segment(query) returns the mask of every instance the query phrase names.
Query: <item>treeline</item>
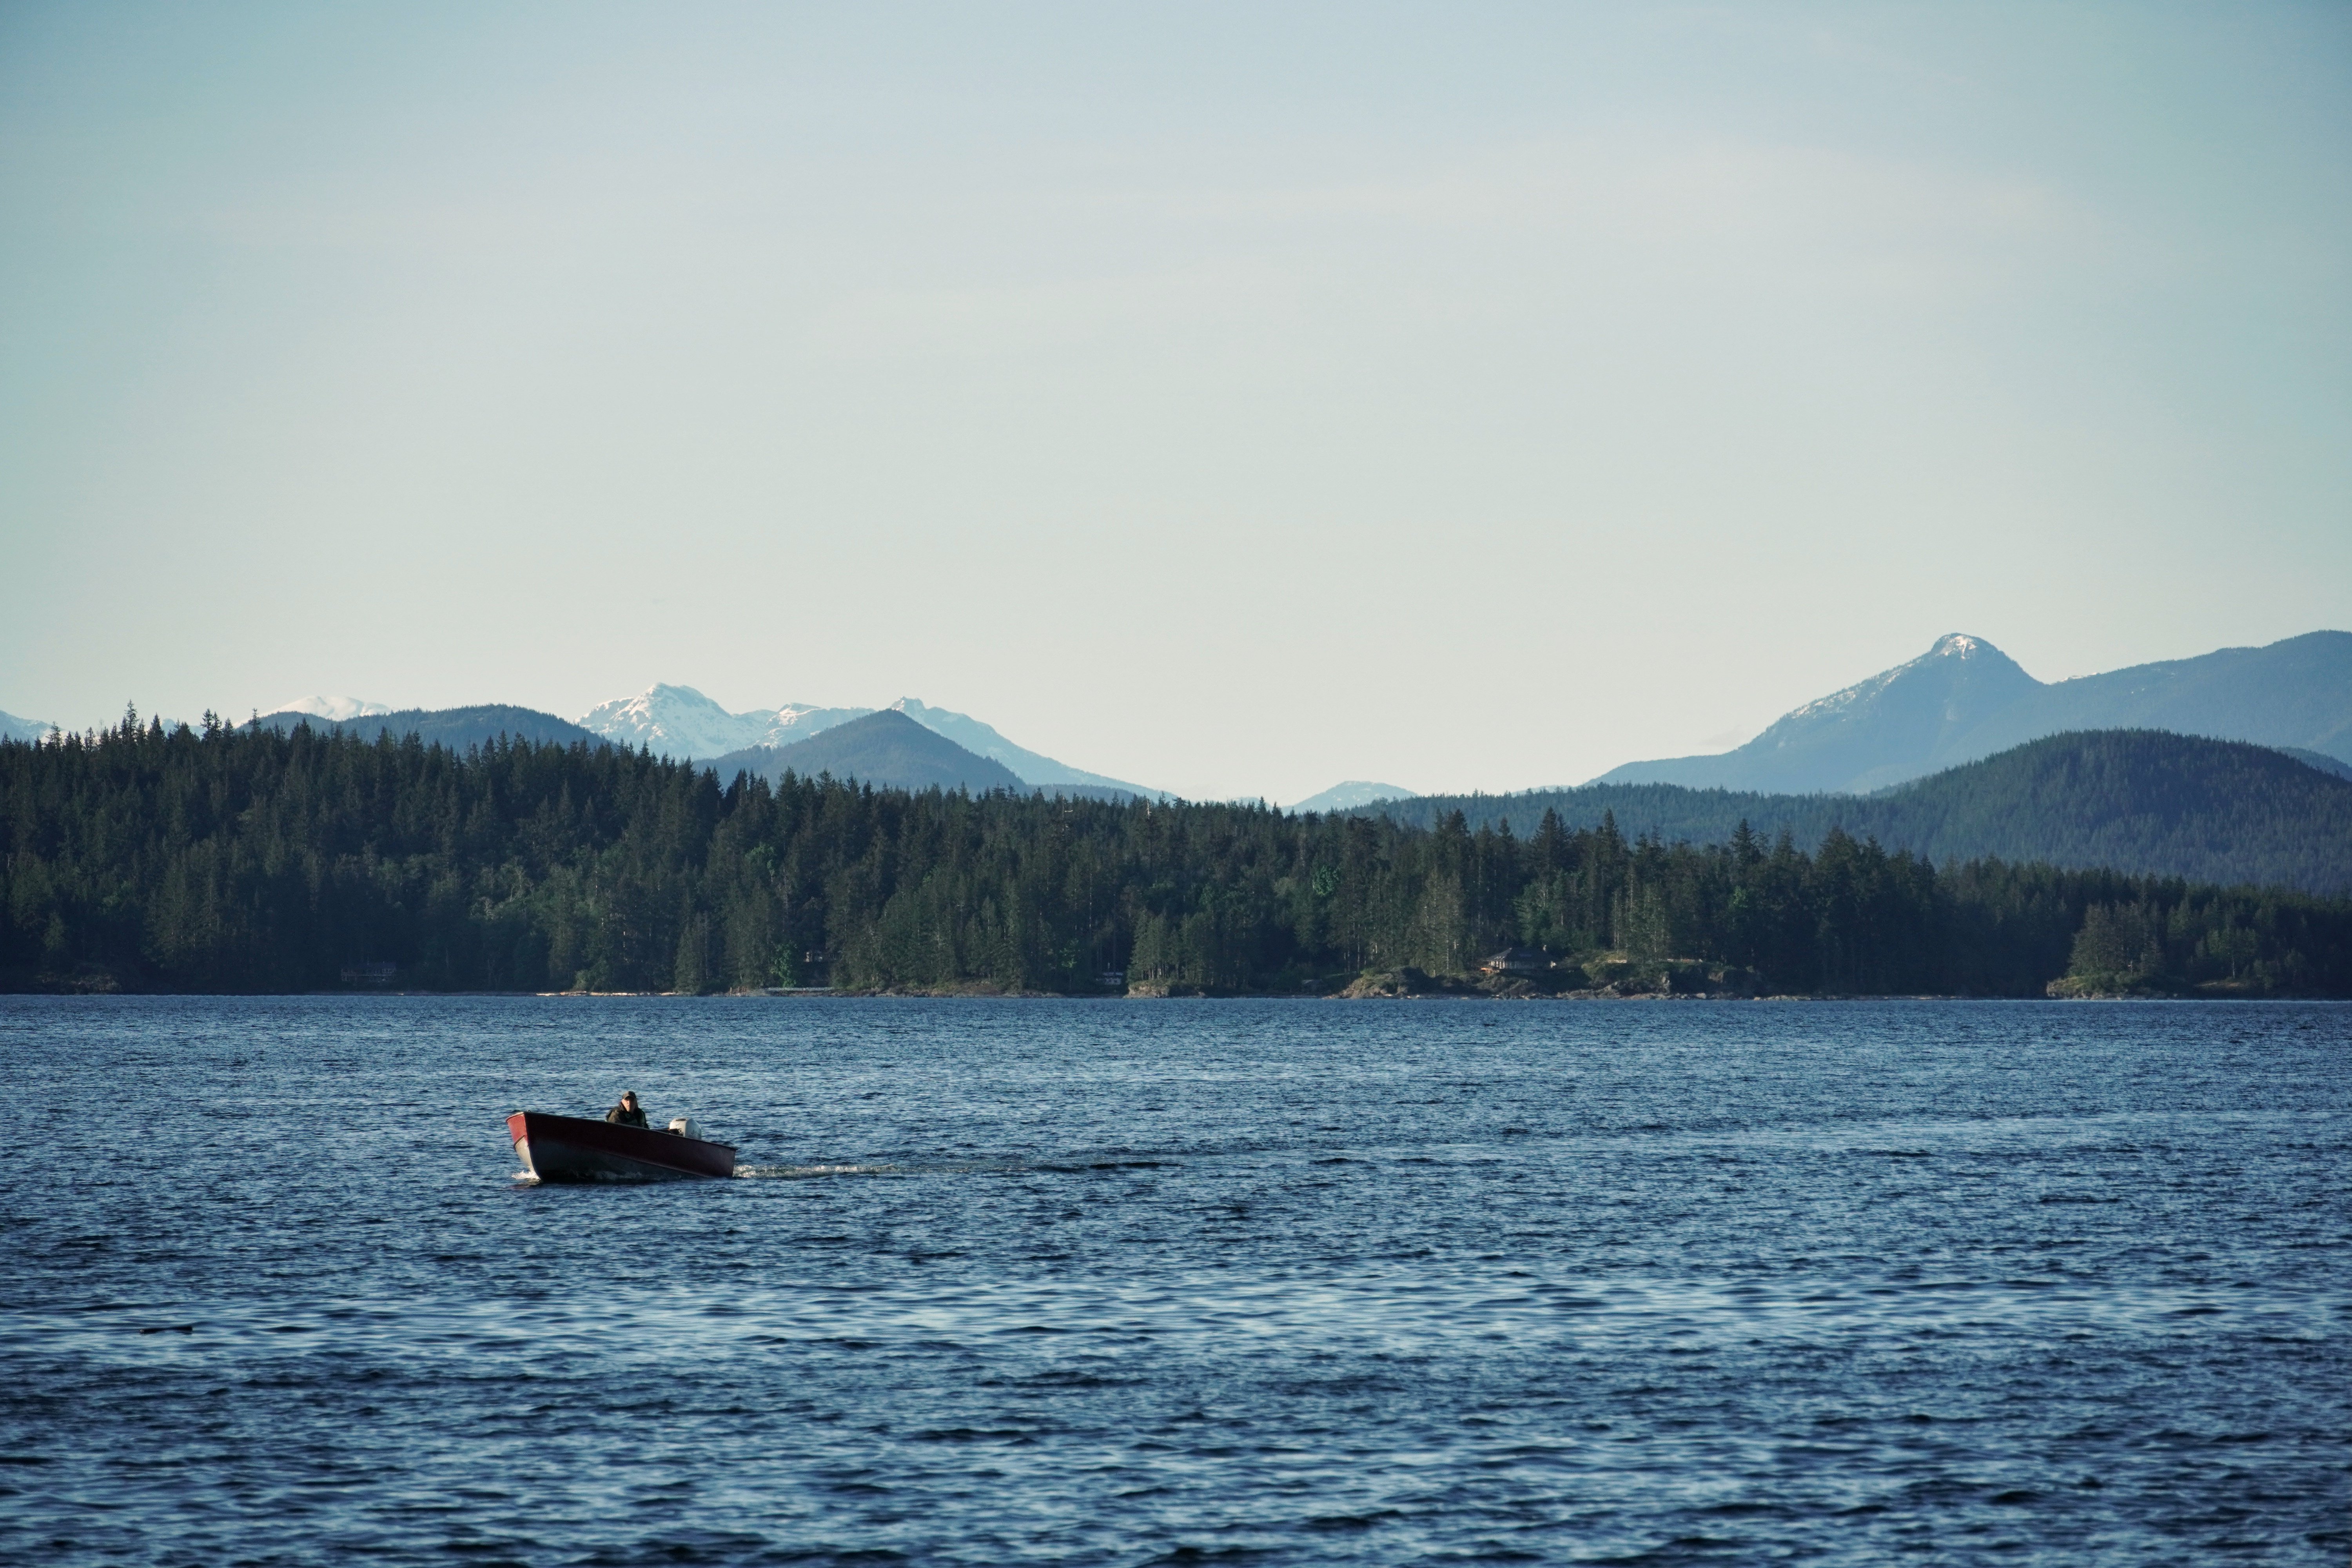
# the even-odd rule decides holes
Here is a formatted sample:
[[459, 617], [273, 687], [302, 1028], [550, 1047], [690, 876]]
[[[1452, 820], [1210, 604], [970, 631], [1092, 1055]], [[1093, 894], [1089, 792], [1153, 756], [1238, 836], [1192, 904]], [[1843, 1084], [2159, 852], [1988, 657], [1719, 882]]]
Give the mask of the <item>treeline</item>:
[[1944, 869], [1833, 830], [1811, 852], [1740, 829], [1713, 847], [1624, 837], [1612, 820], [1572, 829], [1549, 814], [1523, 836], [1449, 815], [1424, 829], [1373, 816], [1292, 817], [1260, 807], [872, 789], [827, 778], [734, 779], [619, 748], [504, 742], [459, 753], [411, 739], [137, 722], [95, 735], [0, 746], [0, 984], [246, 991], [329, 989], [392, 975], [404, 988], [706, 991], [824, 981], [843, 986], [1100, 993], [1107, 971], [1171, 988], [1297, 993], [1378, 970], [1465, 974], [1489, 952], [1523, 945], [1599, 969], [1692, 961], [1739, 967], [1782, 993], [2032, 994], [2074, 968], [2090, 989], [2228, 988], [2252, 994], [2352, 994], [2352, 906], [2298, 896], [1982, 860]]
[[1594, 826], [1607, 815], [1627, 831], [1699, 842], [1723, 842], [1743, 820], [1761, 833], [1790, 829], [1800, 847], [1811, 848], [1834, 828], [1948, 864], [1990, 858], [2128, 871], [2218, 884], [2281, 885], [2334, 898], [2352, 893], [2352, 783], [2269, 747], [2147, 731], [2107, 731], [2053, 735], [1871, 795], [1776, 795], [1659, 784], [1598, 784], [1509, 795], [1440, 796], [1383, 802], [1360, 811], [1428, 828], [1459, 810], [1471, 826], [1507, 823], [1525, 835], [1549, 811], [1571, 826]]

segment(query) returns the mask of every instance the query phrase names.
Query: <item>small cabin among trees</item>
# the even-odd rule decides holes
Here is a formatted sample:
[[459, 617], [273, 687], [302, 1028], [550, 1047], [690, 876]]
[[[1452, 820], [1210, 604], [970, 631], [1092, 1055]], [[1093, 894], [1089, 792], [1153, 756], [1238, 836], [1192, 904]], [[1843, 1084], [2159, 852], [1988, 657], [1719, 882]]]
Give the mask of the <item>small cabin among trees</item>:
[[1492, 955], [1480, 962], [1481, 972], [1492, 974], [1526, 974], [1538, 973], [1551, 966], [1551, 959], [1542, 951], [1514, 946]]

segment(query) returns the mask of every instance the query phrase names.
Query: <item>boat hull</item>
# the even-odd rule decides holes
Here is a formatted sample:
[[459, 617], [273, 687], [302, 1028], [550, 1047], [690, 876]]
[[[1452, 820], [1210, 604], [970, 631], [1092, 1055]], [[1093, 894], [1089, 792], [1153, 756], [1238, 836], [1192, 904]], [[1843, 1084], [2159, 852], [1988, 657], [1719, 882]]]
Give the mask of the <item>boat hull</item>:
[[526, 1170], [541, 1182], [656, 1181], [732, 1176], [735, 1148], [676, 1133], [544, 1113], [518, 1111], [508, 1118], [509, 1134]]

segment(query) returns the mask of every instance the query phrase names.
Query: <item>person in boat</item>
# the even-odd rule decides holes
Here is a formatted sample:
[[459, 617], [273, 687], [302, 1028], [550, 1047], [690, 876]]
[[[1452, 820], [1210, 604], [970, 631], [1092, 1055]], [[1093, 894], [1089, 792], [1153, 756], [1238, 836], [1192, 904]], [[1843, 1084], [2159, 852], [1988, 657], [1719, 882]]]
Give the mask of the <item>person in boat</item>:
[[648, 1121], [633, 1090], [625, 1090], [619, 1102], [606, 1112], [605, 1119], [606, 1122], [644, 1129], [648, 1127]]

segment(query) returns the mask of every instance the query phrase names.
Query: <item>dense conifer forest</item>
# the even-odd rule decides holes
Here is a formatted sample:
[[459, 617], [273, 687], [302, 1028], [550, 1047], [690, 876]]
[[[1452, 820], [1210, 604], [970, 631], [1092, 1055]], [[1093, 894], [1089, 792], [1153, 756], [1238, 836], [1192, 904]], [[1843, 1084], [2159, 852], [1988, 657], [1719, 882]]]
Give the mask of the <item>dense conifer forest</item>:
[[825, 778], [734, 779], [617, 748], [509, 742], [459, 753], [411, 738], [140, 723], [134, 715], [106, 733], [0, 745], [0, 984], [17, 989], [311, 990], [389, 983], [414, 989], [709, 991], [782, 985], [1105, 993], [1116, 984], [1212, 993], [1466, 988], [1485, 955], [1516, 945], [1559, 963], [1488, 988], [2039, 995], [2054, 980], [2085, 992], [2352, 994], [2352, 906], [2303, 896], [1987, 860], [1940, 867], [1832, 829], [1810, 852], [1737, 826], [1720, 844], [1670, 843], [1545, 816], [1522, 834], [1447, 814], [1424, 827], [1374, 816], [1292, 817], [1263, 807], [879, 790]]

